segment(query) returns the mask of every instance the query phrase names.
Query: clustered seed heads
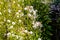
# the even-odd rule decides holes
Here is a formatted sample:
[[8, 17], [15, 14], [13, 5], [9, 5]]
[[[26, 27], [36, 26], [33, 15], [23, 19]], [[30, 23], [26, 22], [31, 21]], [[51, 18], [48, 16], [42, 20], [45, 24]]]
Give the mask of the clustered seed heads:
[[[38, 27], [42, 27], [42, 23], [38, 21], [36, 21], [36, 19], [38, 15], [37, 15], [37, 10], [35, 10], [33, 6], [25, 6], [24, 8], [19, 3], [16, 3], [16, 1], [12, 1], [12, 4], [10, 4], [10, 2], [8, 2], [8, 5], [6, 3], [7, 7], [6, 8], [5, 7], [3, 8], [3, 12], [0, 11], [0, 14], [1, 16], [0, 17], [3, 17], [3, 18], [0, 18], [1, 20], [3, 20], [1, 21], [0, 24], [4, 23], [4, 27], [7, 26], [7, 30], [8, 30], [7, 34], [5, 33], [9, 39], [11, 37], [13, 38], [16, 37], [16, 39], [19, 39], [22, 40], [24, 38], [24, 35], [26, 37], [26, 33], [29, 36], [34, 34], [34, 32], [32, 28], [36, 29], [36, 28], [38, 28]], [[31, 27], [32, 30], [28, 30]], [[18, 0], [18, 2], [22, 0]], [[3, 4], [3, 2], [1, 4]], [[40, 38], [38, 40], [40, 40]], [[31, 24], [28, 23], [31, 23]], [[24, 2], [24, 0], [23, 1]], [[16, 6], [16, 5], [18, 5]], [[27, 12], [25, 13], [25, 12]], [[4, 21], [2, 22], [2, 21]], [[28, 25], [30, 25], [28, 26]], [[5, 0], [6, 1], [6, 0]], [[29, 27], [29, 28], [28, 27]], [[27, 28], [28, 28], [28, 29]]]

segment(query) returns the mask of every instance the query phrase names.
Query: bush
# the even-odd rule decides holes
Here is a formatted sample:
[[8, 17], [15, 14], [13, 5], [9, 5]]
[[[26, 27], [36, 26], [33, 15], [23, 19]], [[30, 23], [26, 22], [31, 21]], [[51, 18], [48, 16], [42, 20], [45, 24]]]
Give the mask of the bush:
[[40, 39], [45, 40], [50, 40], [51, 32], [50, 34], [51, 28], [51, 26], [47, 24], [52, 21], [51, 20], [49, 17], [49, 4], [45, 3], [44, 5], [44, 1], [42, 4], [41, 0], [36, 0], [38, 1], [34, 0], [28, 0], [30, 1], [26, 0], [17, 0], [19, 1], [15, 0], [10, 0], [6, 1], [6, 0], [5, 1], [1, 0], [0, 11], [0, 40], [42, 40]]

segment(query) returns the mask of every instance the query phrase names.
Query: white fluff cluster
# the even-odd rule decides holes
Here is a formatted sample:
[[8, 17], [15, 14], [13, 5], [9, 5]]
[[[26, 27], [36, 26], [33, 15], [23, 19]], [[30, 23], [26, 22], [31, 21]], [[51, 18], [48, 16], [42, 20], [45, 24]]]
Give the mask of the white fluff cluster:
[[42, 26], [41, 22], [36, 22], [33, 24], [33, 28], [42, 27]]
[[1, 11], [0, 14], [1, 15], [2, 15]]
[[17, 23], [13, 22], [12, 21], [12, 25], [15, 25]]
[[11, 9], [8, 9], [8, 12], [11, 13]]
[[41, 38], [38, 38], [38, 40], [41, 40]]
[[37, 11], [38, 10], [34, 10], [33, 6], [27, 6], [23, 9], [29, 12], [28, 14], [27, 12], [27, 16], [33, 18], [33, 19], [37, 18], [37, 13], [36, 15]]
[[14, 28], [13, 27], [13, 25], [8, 28], [10, 29]]
[[11, 37], [16, 37], [16, 39], [20, 38], [20, 36], [16, 35], [13, 33], [8, 32], [7, 35], [7, 37], [13, 36]]
[[12, 21], [8, 20], [6, 21], [9, 23]]
[[25, 30], [24, 32], [26, 33], [33, 34], [33, 32], [31, 31]]
[[42, 27], [42, 26], [41, 22], [37, 22], [36, 19], [38, 15], [37, 14], [37, 10], [34, 10], [33, 6], [27, 6], [23, 9], [30, 12], [26, 15], [29, 15], [27, 16], [33, 18], [32, 25], [33, 23], [33, 28]]

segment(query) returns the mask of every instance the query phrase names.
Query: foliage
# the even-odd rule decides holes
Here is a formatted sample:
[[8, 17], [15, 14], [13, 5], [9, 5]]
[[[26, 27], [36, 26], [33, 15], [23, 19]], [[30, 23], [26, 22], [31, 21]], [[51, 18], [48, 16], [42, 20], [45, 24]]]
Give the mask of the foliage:
[[33, 4], [34, 8], [38, 10], [37, 15], [38, 13], [38, 18], [35, 20], [38, 21], [42, 22], [43, 26], [41, 29], [42, 29], [42, 31], [41, 36], [42, 40], [51, 40], [51, 38], [52, 32], [51, 34], [52, 29], [50, 25], [48, 24], [52, 21], [51, 20], [49, 17], [50, 5], [48, 4], [43, 3], [39, 1], [35, 1]]
[[50, 33], [51, 29], [51, 26], [47, 24], [52, 21], [51, 20], [49, 17], [49, 3], [48, 5], [45, 1], [45, 4], [43, 1], [39, 0], [28, 0], [30, 1], [26, 0], [0, 0], [0, 40], [42, 40], [40, 39], [45, 40], [50, 40], [51, 32]]

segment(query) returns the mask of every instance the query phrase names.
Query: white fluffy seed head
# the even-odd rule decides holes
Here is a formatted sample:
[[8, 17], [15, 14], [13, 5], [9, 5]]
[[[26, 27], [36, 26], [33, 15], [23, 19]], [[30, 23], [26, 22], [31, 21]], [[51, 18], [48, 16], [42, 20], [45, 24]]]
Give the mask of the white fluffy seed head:
[[34, 26], [32, 27], [36, 29], [38, 27], [36, 25], [32, 25]]
[[19, 36], [17, 35], [15, 35], [18, 40]]
[[41, 38], [38, 38], [38, 40], [41, 40]]
[[36, 26], [40, 26], [40, 22], [36, 22]]
[[0, 14], [1, 15], [2, 15], [1, 11]]
[[36, 11], [33, 11], [33, 15], [36, 15]]
[[28, 30], [23, 31], [26, 33], [28, 33]]
[[12, 26], [11, 25], [9, 29], [12, 29], [14, 27]]
[[21, 12], [20, 17], [24, 16], [24, 13], [22, 13]]
[[11, 9], [8, 9], [8, 12], [11, 13]]
[[8, 20], [6, 21], [9, 23], [12, 21]]
[[15, 25], [15, 22], [12, 22], [12, 25]]
[[28, 33], [33, 34], [33, 32], [31, 31]]
[[12, 34], [13, 37], [15, 37], [15, 34]]
[[28, 15], [30, 18], [32, 16], [29, 12]]
[[11, 35], [10, 31], [9, 33], [7, 33], [8, 38], [10, 34]]
[[19, 14], [19, 12], [16, 12], [16, 14]]
[[24, 10], [28, 10], [28, 8], [24, 8]]
[[20, 7], [20, 4], [17, 4], [18, 7]]
[[31, 9], [33, 9], [33, 6], [30, 6]]
[[21, 10], [18, 10], [18, 12], [21, 12]]
[[42, 27], [42, 26], [41, 22], [36, 22], [33, 24], [33, 28], [37, 28], [38, 26], [41, 27]]
[[13, 3], [16, 3], [14, 0]]
[[19, 20], [19, 23], [23, 22], [21, 21], [23, 20]]
[[34, 9], [29, 9], [29, 11], [30, 13], [34, 11]]
[[17, 15], [17, 18], [19, 18], [19, 15]]

